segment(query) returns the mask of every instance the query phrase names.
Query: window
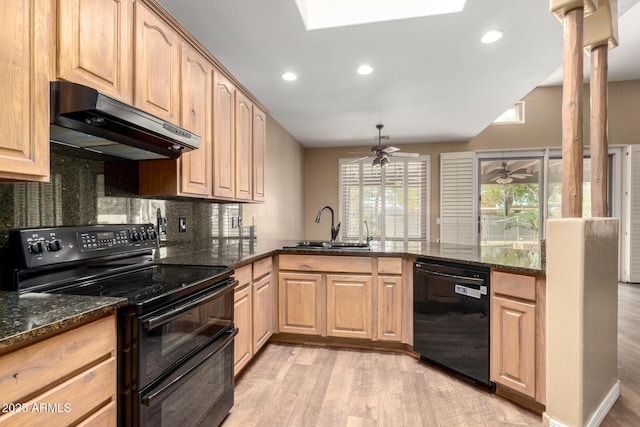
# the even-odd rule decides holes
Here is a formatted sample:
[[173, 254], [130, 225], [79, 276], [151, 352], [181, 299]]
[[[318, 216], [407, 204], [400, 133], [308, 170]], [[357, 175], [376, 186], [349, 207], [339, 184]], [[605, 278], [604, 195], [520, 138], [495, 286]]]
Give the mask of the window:
[[524, 101], [520, 101], [512, 107], [507, 110], [499, 117], [493, 121], [493, 124], [520, 124], [525, 123], [524, 110]]
[[410, 242], [427, 242], [429, 235], [429, 188], [430, 156], [421, 156], [414, 159], [395, 159], [384, 168], [374, 167], [369, 162], [360, 162], [352, 163], [353, 159], [340, 159], [339, 195], [340, 201], [339, 214], [342, 225], [342, 239], [346, 241], [364, 241], [367, 236], [367, 225], [369, 229], [369, 234], [374, 240], [382, 242], [383, 247], [393, 248], [399, 242], [403, 242], [406, 247], [411, 247]]

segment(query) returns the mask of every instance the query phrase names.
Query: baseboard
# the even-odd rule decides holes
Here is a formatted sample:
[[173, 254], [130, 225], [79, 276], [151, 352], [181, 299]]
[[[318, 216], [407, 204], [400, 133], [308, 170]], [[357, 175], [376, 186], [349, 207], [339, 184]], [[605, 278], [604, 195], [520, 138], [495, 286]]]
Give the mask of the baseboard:
[[588, 427], [596, 427], [600, 425], [611, 408], [613, 406], [620, 395], [620, 382], [616, 380], [616, 382], [598, 408], [594, 414], [590, 418], [586, 425]]
[[[587, 427], [598, 427], [602, 422], [620, 395], [620, 384], [618, 380], [616, 382], [599, 406], [595, 412], [590, 418], [585, 425]], [[543, 415], [543, 422], [545, 426], [554, 427], [569, 427], [558, 421], [554, 420], [545, 412]]]

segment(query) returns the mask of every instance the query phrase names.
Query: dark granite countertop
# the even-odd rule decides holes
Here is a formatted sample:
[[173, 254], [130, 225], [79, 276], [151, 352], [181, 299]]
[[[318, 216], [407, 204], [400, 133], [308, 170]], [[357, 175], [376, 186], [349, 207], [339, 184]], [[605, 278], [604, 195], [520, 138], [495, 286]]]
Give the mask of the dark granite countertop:
[[188, 244], [164, 246], [157, 250], [154, 256], [154, 261], [160, 263], [187, 265], [221, 265], [236, 268], [272, 254], [313, 254], [322, 255], [413, 256], [486, 266], [524, 273], [544, 274], [544, 265], [539, 248], [529, 249], [521, 249], [492, 246], [473, 246], [449, 244], [413, 242], [409, 244], [388, 242], [382, 247], [379, 242], [372, 242], [370, 251], [354, 250], [310, 249], [306, 250], [290, 249], [283, 249], [283, 247], [295, 245], [296, 241], [289, 240], [237, 239], [214, 239], [200, 243], [196, 246]]
[[96, 319], [112, 312], [127, 302], [125, 298], [99, 297], [38, 293], [23, 293], [0, 291], [0, 351], [36, 338], [42, 337], [87, 321]]

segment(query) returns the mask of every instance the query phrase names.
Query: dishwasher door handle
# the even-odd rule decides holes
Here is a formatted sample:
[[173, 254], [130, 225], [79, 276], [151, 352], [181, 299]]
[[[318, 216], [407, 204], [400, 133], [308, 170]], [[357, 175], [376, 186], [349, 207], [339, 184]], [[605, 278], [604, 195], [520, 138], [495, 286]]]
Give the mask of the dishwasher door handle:
[[446, 273], [441, 273], [428, 270], [418, 270], [426, 274], [449, 279], [454, 279], [459, 282], [468, 284], [481, 286], [485, 284], [485, 280], [480, 278], [476, 278], [459, 276]]

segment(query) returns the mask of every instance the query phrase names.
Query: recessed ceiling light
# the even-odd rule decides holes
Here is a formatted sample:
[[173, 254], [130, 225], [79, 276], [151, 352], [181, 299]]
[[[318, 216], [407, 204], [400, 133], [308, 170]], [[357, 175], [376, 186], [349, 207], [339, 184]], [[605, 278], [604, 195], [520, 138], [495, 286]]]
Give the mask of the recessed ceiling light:
[[492, 30], [487, 32], [482, 36], [481, 41], [481, 42], [486, 44], [493, 43], [497, 41], [502, 38], [503, 34], [504, 33], [500, 30]]
[[287, 81], [294, 81], [297, 79], [297, 75], [295, 73], [291, 72], [284, 72], [286, 73], [282, 74], [282, 79], [286, 80]]
[[371, 66], [367, 65], [362, 65], [357, 69], [357, 73], [362, 75], [366, 75], [372, 73], [373, 69]]

